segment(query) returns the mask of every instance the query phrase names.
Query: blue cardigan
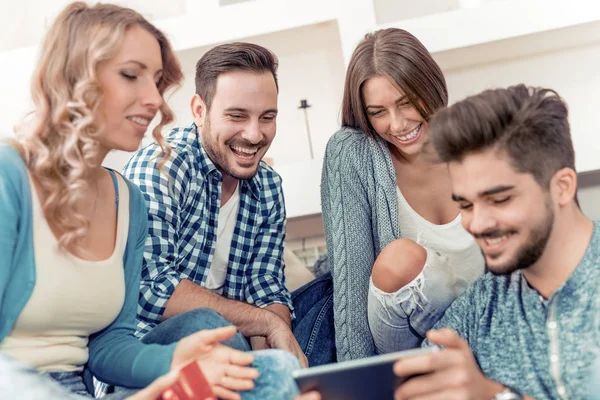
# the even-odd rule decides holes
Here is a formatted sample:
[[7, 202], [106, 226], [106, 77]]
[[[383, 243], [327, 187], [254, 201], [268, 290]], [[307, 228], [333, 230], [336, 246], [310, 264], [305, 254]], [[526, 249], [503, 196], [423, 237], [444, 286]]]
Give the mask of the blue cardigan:
[[369, 328], [367, 310], [369, 281], [375, 259], [386, 245], [401, 236], [398, 220], [398, 208], [396, 176], [389, 149], [383, 139], [370, 137], [362, 132], [351, 128], [343, 128], [331, 137], [327, 145], [322, 174], [321, 190], [323, 223], [326, 236], [328, 257], [334, 283], [334, 315], [336, 344], [338, 361], [368, 357], [375, 354], [373, 338]]
[[[130, 199], [130, 216], [128, 240], [124, 254], [125, 282], [126, 292], [124, 304], [117, 318], [107, 327], [89, 337], [89, 356], [88, 367], [94, 376], [109, 384], [133, 388], [145, 387], [156, 378], [169, 371], [175, 345], [145, 345], [134, 336], [144, 246], [147, 233], [147, 221], [145, 201], [139, 189], [127, 180]], [[0, 143], [0, 343], [12, 330], [18, 317], [31, 296], [36, 281], [36, 271], [33, 240], [32, 207], [31, 189], [25, 164], [19, 154], [13, 146]]]

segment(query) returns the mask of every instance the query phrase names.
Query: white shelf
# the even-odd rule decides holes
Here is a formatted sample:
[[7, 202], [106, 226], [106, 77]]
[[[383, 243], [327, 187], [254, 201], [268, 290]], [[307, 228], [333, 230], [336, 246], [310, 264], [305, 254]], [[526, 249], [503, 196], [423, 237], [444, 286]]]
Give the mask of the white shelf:
[[431, 53], [435, 53], [507, 39], [593, 22], [600, 20], [600, 2], [587, 0], [573, 0], [569, 1], [559, 0], [503, 0], [486, 3], [476, 8], [467, 8], [379, 25], [377, 29], [396, 27], [404, 29], [416, 36], [428, 49]]
[[[166, 33], [177, 51], [213, 45], [219, 43], [242, 39], [329, 21], [335, 21], [338, 16], [338, 1], [307, 0], [299, 1], [264, 0], [255, 0], [214, 8], [208, 16], [200, 13], [189, 13], [183, 16], [161, 20], [153, 21], [155, 25]], [[221, 26], [223, 29], [214, 29]]]

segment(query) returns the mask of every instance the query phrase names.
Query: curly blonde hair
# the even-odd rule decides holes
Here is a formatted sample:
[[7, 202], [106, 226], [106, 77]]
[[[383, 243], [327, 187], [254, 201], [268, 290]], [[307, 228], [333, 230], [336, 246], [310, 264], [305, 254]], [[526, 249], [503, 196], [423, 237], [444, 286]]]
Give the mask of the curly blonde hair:
[[[97, 78], [98, 65], [116, 56], [128, 27], [140, 26], [152, 34], [160, 44], [163, 72], [157, 88], [162, 96], [167, 90], [180, 85], [183, 77], [181, 67], [165, 35], [138, 13], [131, 9], [109, 4], [98, 4], [90, 6], [83, 2], [74, 2], [66, 7], [56, 19], [46, 35], [32, 82], [32, 97], [35, 108], [32, 124], [24, 123], [15, 130], [18, 138], [17, 147], [29, 170], [40, 186], [43, 197], [42, 207], [46, 218], [59, 232], [59, 249], [65, 250], [86, 235], [90, 224], [89, 218], [77, 211], [76, 206], [84, 197], [90, 186], [85, 177], [89, 168], [97, 166], [92, 164], [98, 148], [97, 138], [103, 131], [103, 123], [98, 111], [103, 97], [102, 89]], [[161, 134], [162, 127], [173, 121], [173, 112], [164, 102], [159, 109], [161, 116], [160, 122], [151, 133], [163, 150], [163, 162], [169, 157], [170, 149]]]

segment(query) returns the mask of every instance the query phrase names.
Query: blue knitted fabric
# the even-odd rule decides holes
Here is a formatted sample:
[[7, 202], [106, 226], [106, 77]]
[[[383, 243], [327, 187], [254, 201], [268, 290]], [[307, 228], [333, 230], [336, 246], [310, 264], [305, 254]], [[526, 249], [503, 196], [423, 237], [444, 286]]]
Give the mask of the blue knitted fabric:
[[358, 130], [343, 128], [332, 136], [327, 145], [322, 175], [321, 190], [323, 221], [326, 234], [328, 257], [334, 281], [334, 315], [338, 361], [368, 357], [375, 354], [374, 345], [367, 318], [367, 298], [370, 275], [376, 257], [387, 244], [400, 237], [395, 173], [388, 147], [382, 139], [370, 137]]

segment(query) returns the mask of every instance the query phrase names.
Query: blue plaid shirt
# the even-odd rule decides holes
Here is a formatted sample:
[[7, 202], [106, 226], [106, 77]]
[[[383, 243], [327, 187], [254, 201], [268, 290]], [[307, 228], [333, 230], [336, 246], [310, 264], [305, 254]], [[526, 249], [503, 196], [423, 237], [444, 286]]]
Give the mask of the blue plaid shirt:
[[[157, 144], [153, 143], [138, 151], [126, 165], [123, 174], [140, 187], [148, 206], [149, 232], [146, 244], [138, 310], [138, 331], [141, 336], [159, 323], [168, 301], [179, 282], [184, 278], [202, 286], [206, 283], [216, 244], [217, 225], [220, 207], [222, 176], [202, 147], [198, 137], [196, 126], [192, 124], [189, 128], [176, 128], [169, 133], [166, 138], [172, 149], [172, 153], [161, 172], [158, 168], [161, 150]], [[261, 307], [276, 303], [284, 304], [292, 310], [290, 294], [285, 285], [283, 257], [283, 244], [285, 236], [285, 209], [280, 176], [262, 161], [253, 179], [240, 181], [240, 204], [229, 257], [229, 264], [223, 293], [224, 297], [246, 302]]]

